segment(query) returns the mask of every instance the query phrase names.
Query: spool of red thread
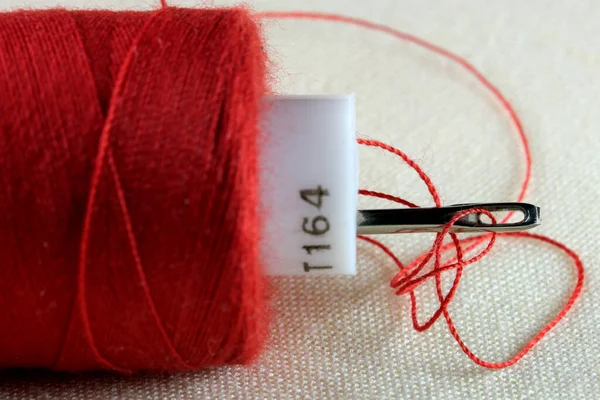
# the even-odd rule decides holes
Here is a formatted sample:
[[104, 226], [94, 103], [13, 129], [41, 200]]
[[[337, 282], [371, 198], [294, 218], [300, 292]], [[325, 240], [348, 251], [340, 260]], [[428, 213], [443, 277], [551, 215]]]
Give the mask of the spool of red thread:
[[124, 372], [192, 370], [211, 365], [247, 362], [255, 357], [265, 337], [265, 312], [258, 249], [260, 226], [257, 209], [257, 126], [261, 97], [266, 93], [265, 58], [257, 25], [244, 9], [202, 10], [165, 8], [151, 12], [70, 11], [24, 11], [0, 14], [0, 186], [0, 367], [31, 367], [73, 371], [99, 369]]

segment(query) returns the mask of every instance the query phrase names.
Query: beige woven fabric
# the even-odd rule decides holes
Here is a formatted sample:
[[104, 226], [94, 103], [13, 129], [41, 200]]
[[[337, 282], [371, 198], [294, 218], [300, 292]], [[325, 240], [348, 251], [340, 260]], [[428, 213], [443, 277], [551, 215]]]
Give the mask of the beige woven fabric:
[[[528, 199], [543, 208], [544, 224], [538, 231], [560, 240], [580, 252], [588, 270], [583, 296], [568, 316], [521, 362], [507, 370], [489, 371], [476, 366], [459, 350], [442, 321], [421, 335], [412, 330], [407, 299], [395, 297], [387, 285], [396, 271], [390, 260], [368, 245], [359, 243], [358, 277], [274, 279], [274, 321], [270, 340], [260, 360], [252, 367], [221, 368], [174, 376], [124, 378], [107, 375], [77, 376], [23, 373], [0, 376], [0, 399], [306, 399], [347, 399], [394, 398], [435, 399], [594, 399], [600, 397], [600, 287], [598, 199], [600, 195], [600, 8], [595, 0], [562, 1], [388, 0], [315, 0], [255, 1], [255, 9], [295, 9], [329, 11], [370, 19], [419, 35], [467, 57], [507, 94], [521, 115], [530, 138], [534, 161], [534, 177]], [[503, 201], [515, 199], [522, 174], [522, 156], [512, 127], [496, 102], [463, 71], [433, 55], [379, 33], [323, 22], [271, 21], [266, 26], [273, 59], [280, 67], [278, 90], [285, 93], [356, 93], [358, 130], [362, 136], [380, 139], [399, 147], [419, 161], [438, 186], [446, 204], [476, 201]], [[458, 328], [475, 353], [494, 362], [507, 359], [560, 309], [574, 283], [574, 271], [567, 258], [552, 248], [531, 242], [502, 240], [489, 258], [468, 268], [452, 309]], [[374, 150], [361, 150], [361, 186], [400, 195], [420, 204], [431, 204], [425, 189], [413, 172], [396, 160]], [[432, 239], [431, 235], [406, 235], [386, 239], [405, 262], [425, 249]], [[61, 5], [147, 8], [158, 1], [60, 1]], [[1, 0], [0, 5], [7, 7], [56, 5], [55, 0]], [[431, 286], [419, 291], [424, 313], [436, 306]], [[381, 202], [361, 200], [362, 205], [381, 206]]]

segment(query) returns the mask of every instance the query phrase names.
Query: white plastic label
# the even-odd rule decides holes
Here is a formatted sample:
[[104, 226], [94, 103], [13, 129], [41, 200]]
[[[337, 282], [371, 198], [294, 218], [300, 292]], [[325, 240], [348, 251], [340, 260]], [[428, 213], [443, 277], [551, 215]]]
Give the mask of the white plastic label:
[[265, 216], [262, 249], [262, 253], [267, 275], [355, 274], [356, 259], [357, 153], [355, 134], [354, 95], [341, 96], [272, 96], [265, 99], [267, 103], [262, 122], [263, 142], [261, 146], [261, 179], [263, 212]]

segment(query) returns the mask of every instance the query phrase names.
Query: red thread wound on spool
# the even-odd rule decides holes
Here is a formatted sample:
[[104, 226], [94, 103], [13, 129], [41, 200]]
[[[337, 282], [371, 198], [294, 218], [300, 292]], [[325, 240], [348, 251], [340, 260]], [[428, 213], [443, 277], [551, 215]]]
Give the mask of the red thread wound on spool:
[[201, 10], [165, 8], [152, 12], [70, 11], [24, 11], [0, 14], [0, 107], [2, 111], [0, 143], [0, 260], [0, 367], [37, 367], [64, 370], [104, 369], [125, 372], [140, 370], [173, 371], [249, 361], [257, 354], [265, 336], [263, 286], [258, 256], [260, 226], [257, 211], [257, 125], [261, 98], [266, 92], [265, 58], [257, 26], [243, 9]]

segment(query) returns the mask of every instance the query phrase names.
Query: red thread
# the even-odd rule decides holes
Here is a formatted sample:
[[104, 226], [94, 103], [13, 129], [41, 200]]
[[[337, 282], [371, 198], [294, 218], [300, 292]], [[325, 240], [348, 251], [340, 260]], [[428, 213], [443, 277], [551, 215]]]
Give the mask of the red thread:
[[369, 190], [363, 189], [359, 189], [359, 195], [375, 197], [402, 204], [408, 207], [412, 208], [416, 208], [419, 206], [407, 200], [395, 196], [380, 192]]
[[[139, 369], [165, 371], [197, 369], [204, 366], [249, 361], [256, 355], [265, 336], [262, 283], [258, 263], [259, 221], [257, 210], [256, 132], [260, 98], [265, 92], [264, 56], [257, 28], [244, 10], [186, 10], [170, 8], [161, 0], [161, 10], [146, 13], [97, 11], [26, 11], [0, 14], [0, 74], [2, 125], [0, 140], [0, 166], [3, 190], [0, 194], [0, 259], [4, 260], [0, 273], [0, 367], [39, 367], [69, 370], [106, 369], [128, 373]], [[495, 236], [486, 235], [460, 240], [451, 233], [451, 244], [442, 244], [450, 225], [435, 240], [433, 251], [403, 268], [398, 258], [381, 243], [363, 237], [385, 251], [402, 269], [391, 284], [398, 292], [411, 294], [414, 326], [426, 330], [442, 313], [462, 350], [477, 363], [494, 369], [515, 363], [568, 312], [581, 290], [584, 269], [577, 255], [563, 245], [540, 235], [511, 234], [541, 240], [559, 247], [575, 260], [579, 280], [565, 308], [516, 356], [506, 363], [492, 364], [478, 359], [462, 342], [447, 311], [464, 267], [487, 254]], [[321, 19], [355, 24], [411, 41], [460, 63], [500, 100], [518, 129], [526, 157], [525, 177], [519, 200], [525, 196], [532, 164], [525, 135], [512, 106], [490, 82], [465, 60], [415, 37], [381, 25], [337, 15], [301, 13], [261, 13], [262, 17]], [[441, 308], [424, 324], [418, 323], [413, 288], [432, 277], [436, 279]], [[438, 207], [441, 201], [433, 184], [417, 165], [400, 151], [377, 141], [363, 141], [399, 156], [420, 174]], [[439, 282], [441, 272], [456, 268], [455, 284], [444, 297]], [[465, 260], [464, 255], [489, 237], [490, 243], [480, 254]], [[384, 193], [361, 191], [410, 206], [417, 205]], [[441, 253], [454, 247], [457, 259], [442, 265]], [[434, 271], [417, 276], [433, 256]]]
[[[491, 214], [484, 210], [473, 209], [460, 214], [447, 224], [444, 230], [437, 235], [431, 250], [405, 266], [389, 248], [373, 238], [359, 235], [359, 238], [378, 247], [394, 261], [400, 270], [391, 282], [391, 287], [395, 289], [397, 295], [409, 293], [411, 304], [411, 315], [414, 328], [419, 331], [427, 330], [442, 314], [452, 335], [464, 353], [477, 364], [491, 369], [504, 368], [514, 364], [532, 349], [549, 330], [553, 328], [569, 311], [582, 290], [584, 275], [583, 265], [579, 256], [565, 245], [545, 236], [528, 233], [515, 233], [485, 234], [459, 240], [455, 234], [448, 232], [456, 220], [467, 213], [480, 212], [495, 220]], [[464, 267], [481, 259], [490, 251], [497, 236], [525, 238], [538, 240], [552, 245], [560, 249], [573, 259], [577, 274], [577, 280], [572, 293], [567, 302], [558, 314], [515, 355], [507, 361], [496, 363], [484, 361], [475, 355], [462, 340], [455, 327], [447, 308], [457, 290]], [[349, 24], [388, 34], [401, 40], [408, 41], [444, 57], [458, 64], [477, 79], [500, 103], [513, 123], [515, 127], [522, 146], [525, 162], [525, 171], [520, 191], [516, 201], [521, 201], [525, 198], [531, 175], [532, 164], [530, 151], [524, 128], [514, 108], [497, 87], [493, 84], [467, 60], [449, 51], [415, 36], [399, 31], [388, 26], [360, 19], [334, 14], [307, 12], [262, 12], [261, 16], [267, 18], [283, 18], [321, 20]], [[437, 293], [440, 306], [424, 324], [419, 323], [417, 316], [417, 305], [414, 289], [430, 278], [435, 279]], [[375, 140], [358, 139], [359, 144], [380, 148], [397, 156], [414, 169], [426, 185], [437, 208], [441, 205], [440, 198], [431, 180], [417, 164], [405, 154], [396, 148]], [[360, 194], [385, 199], [410, 207], [417, 207], [417, 205], [404, 199], [384, 193], [361, 189]], [[441, 286], [441, 273], [456, 269], [454, 281], [448, 293], [444, 296]], [[490, 240], [484, 250], [469, 259], [465, 260], [463, 255], [479, 247], [485, 240]], [[448, 263], [442, 265], [441, 260], [442, 253], [454, 248], [457, 256]], [[435, 263], [430, 272], [418, 276], [432, 257]], [[453, 242], [444, 244], [442, 239], [449, 234]], [[508, 214], [501, 222], [507, 221], [513, 214]], [[464, 250], [462, 245], [469, 245]]]
[[259, 241], [257, 142], [261, 98], [266, 92], [265, 57], [257, 25], [244, 9], [202, 10], [168, 8], [163, 0], [161, 8], [153, 12], [67, 11], [61, 10], [0, 13], [0, 109], [3, 113], [0, 140], [0, 308], [0, 367], [34, 367], [67, 370], [105, 369], [127, 373], [139, 370], [177, 371], [253, 360], [262, 346], [266, 331], [263, 285], [258, 249]]

